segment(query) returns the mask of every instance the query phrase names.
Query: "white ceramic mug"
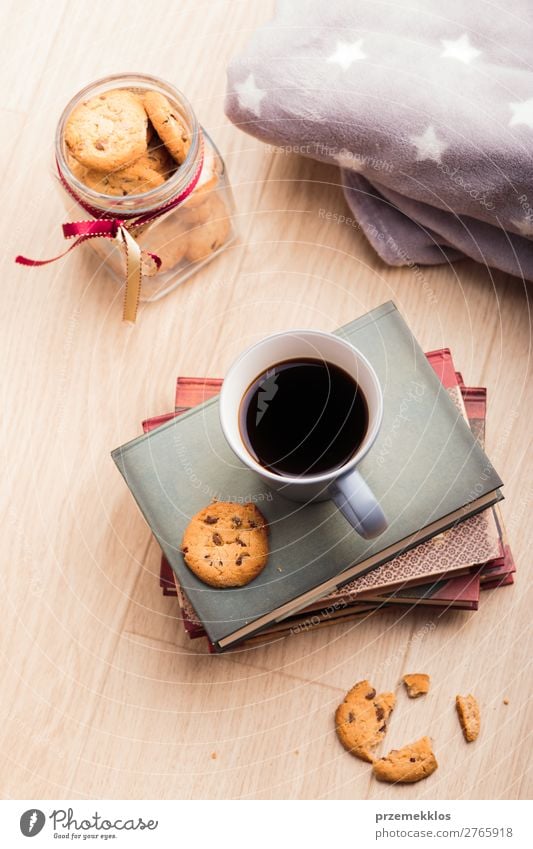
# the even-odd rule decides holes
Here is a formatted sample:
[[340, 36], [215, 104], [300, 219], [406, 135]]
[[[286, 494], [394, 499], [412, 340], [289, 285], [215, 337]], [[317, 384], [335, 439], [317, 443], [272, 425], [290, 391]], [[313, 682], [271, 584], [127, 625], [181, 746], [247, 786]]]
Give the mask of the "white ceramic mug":
[[[232, 450], [243, 463], [258, 474], [266, 484], [292, 500], [304, 502], [332, 499], [345, 517], [359, 534], [365, 538], [372, 538], [383, 532], [387, 526], [387, 520], [376, 498], [357, 470], [357, 466], [370, 449], [378, 434], [383, 415], [383, 398], [380, 385], [374, 370], [366, 358], [351, 344], [337, 336], [321, 331], [295, 330], [271, 335], [244, 351], [233, 364], [224, 380], [220, 396], [220, 416], [223, 432]], [[321, 359], [340, 367], [354, 379], [364, 394], [368, 409], [368, 426], [362, 442], [354, 448], [354, 454], [342, 467], [320, 474], [312, 474], [295, 477], [277, 474], [265, 468], [251, 455], [242, 438], [239, 425], [241, 401], [249, 388], [260, 374], [288, 359]]]

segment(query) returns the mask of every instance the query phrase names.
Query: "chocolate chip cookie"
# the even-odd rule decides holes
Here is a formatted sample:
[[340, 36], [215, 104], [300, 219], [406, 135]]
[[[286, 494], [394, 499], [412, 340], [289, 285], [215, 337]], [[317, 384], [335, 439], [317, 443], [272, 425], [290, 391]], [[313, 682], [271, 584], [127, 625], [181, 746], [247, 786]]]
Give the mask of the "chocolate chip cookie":
[[226, 502], [214, 502], [197, 513], [191, 520], [184, 533], [182, 544], [182, 552], [186, 564], [199, 579], [213, 587], [236, 587], [245, 585], [257, 577], [266, 565], [269, 551], [267, 522], [255, 505]]
[[187, 246], [186, 257], [190, 262], [195, 262], [205, 258], [211, 254], [216, 252], [226, 241], [230, 232], [230, 222], [228, 217], [224, 214], [223, 216], [209, 220], [205, 223], [198, 226], [193, 226], [189, 233], [188, 248]]
[[377, 695], [375, 689], [366, 679], [355, 684], [346, 695], [342, 704], [337, 708], [335, 716], [336, 731], [340, 741], [344, 747], [354, 755], [365, 761], [374, 762], [374, 757], [370, 750], [377, 746], [383, 739], [386, 732], [387, 722], [395, 704], [395, 696], [393, 692], [384, 693]]
[[159, 271], [163, 272], [171, 270], [184, 258], [188, 245], [188, 239], [187, 228], [178, 216], [171, 214], [157, 221], [142, 240], [143, 248], [157, 254], [161, 263]]
[[144, 108], [157, 134], [177, 163], [182, 164], [190, 147], [190, 137], [184, 121], [178, 110], [169, 101], [165, 96], [155, 91], [149, 91], [144, 96]]
[[163, 176], [166, 181], [176, 170], [176, 163], [160, 140], [156, 137], [148, 147], [147, 152], [139, 159], [146, 165]]
[[163, 184], [165, 180], [164, 176], [149, 166], [147, 156], [145, 155], [131, 165], [125, 168], [107, 173], [88, 168], [81, 179], [84, 184], [93, 190], [109, 196], [122, 196], [144, 193]]
[[126, 166], [140, 157], [147, 149], [147, 137], [148, 119], [140, 97], [126, 89], [114, 89], [95, 96], [79, 104], [74, 109], [67, 120], [64, 136], [67, 147], [73, 156], [84, 166], [107, 173]]
[[386, 756], [374, 761], [372, 769], [373, 773], [378, 780], [391, 783], [414, 783], [428, 777], [439, 767], [432, 749], [430, 738], [426, 736], [398, 750], [393, 750]]
[[182, 210], [182, 214], [185, 221], [191, 225], [191, 230], [198, 225], [206, 223], [212, 220], [225, 221], [228, 219], [228, 211], [225, 203], [218, 193], [212, 192], [203, 196], [203, 203], [192, 206], [185, 205]]

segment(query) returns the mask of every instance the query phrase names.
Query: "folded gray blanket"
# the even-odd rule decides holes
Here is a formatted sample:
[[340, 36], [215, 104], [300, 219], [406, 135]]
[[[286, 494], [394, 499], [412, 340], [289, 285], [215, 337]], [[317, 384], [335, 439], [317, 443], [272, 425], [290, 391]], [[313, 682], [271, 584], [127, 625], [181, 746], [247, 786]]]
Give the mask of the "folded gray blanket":
[[242, 129], [260, 139], [312, 157], [340, 164], [346, 198], [362, 229], [380, 256], [390, 265], [437, 264], [465, 256], [533, 281], [533, 74], [531, 47], [533, 40], [533, 3], [529, 0], [515, 0], [497, 7], [483, 0], [287, 0], [279, 0], [274, 20], [256, 32], [244, 54], [234, 60], [228, 69], [227, 116]]

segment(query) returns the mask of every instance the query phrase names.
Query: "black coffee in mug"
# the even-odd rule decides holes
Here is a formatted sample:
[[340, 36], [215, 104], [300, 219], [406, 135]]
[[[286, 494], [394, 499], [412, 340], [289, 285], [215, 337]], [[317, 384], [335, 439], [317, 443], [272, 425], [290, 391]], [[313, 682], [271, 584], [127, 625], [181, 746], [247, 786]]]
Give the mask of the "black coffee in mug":
[[366, 434], [369, 420], [367, 402], [357, 382], [339, 366], [319, 359], [291, 359], [277, 364], [258, 376], [245, 393], [240, 405], [239, 422], [241, 436], [252, 457], [267, 470], [283, 476], [302, 476], [326, 473], [342, 467], [356, 453]]

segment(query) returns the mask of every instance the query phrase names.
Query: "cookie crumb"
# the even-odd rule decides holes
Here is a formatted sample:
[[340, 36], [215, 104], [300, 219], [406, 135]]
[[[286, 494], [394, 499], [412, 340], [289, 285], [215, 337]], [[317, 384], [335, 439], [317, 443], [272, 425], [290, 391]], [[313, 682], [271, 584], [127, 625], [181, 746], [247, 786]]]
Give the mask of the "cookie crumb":
[[479, 734], [480, 728], [480, 715], [479, 704], [472, 694], [465, 696], [456, 695], [456, 708], [463, 735], [466, 742], [471, 742], [476, 740]]
[[503, 703], [504, 705], [508, 705], [509, 704], [509, 700], [507, 697], [503, 699]]
[[211, 758], [212, 760], [216, 760], [217, 758], [217, 752], [215, 751], [214, 750], [211, 754]]
[[404, 675], [402, 680], [406, 688], [408, 697], [412, 699], [417, 698], [428, 693], [430, 686], [430, 675], [423, 673], [413, 673]]

